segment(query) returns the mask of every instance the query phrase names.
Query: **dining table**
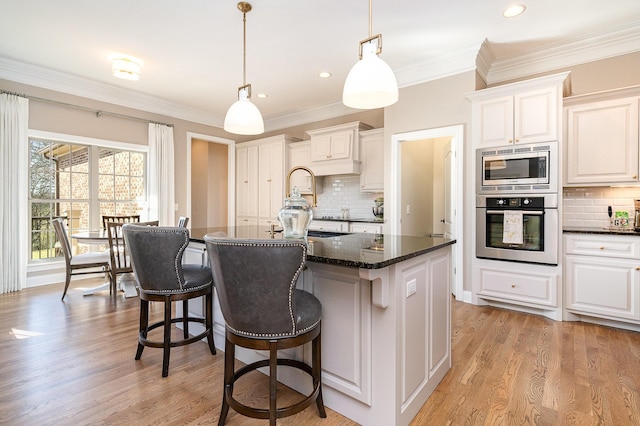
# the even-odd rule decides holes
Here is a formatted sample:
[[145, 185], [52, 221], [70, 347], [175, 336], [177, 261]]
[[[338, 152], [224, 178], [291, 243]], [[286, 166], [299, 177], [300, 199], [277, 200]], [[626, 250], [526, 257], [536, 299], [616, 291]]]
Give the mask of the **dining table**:
[[[71, 238], [76, 239], [79, 243], [93, 245], [109, 245], [109, 241], [108, 230], [104, 229], [97, 230], [93, 230], [78, 232], [71, 235]], [[138, 294], [136, 289], [134, 283], [128, 280], [124, 280], [121, 284], [122, 286], [121, 290], [123, 290], [125, 298], [133, 297], [137, 297]], [[92, 295], [100, 291], [109, 290], [111, 282], [110, 280], [102, 284], [94, 287], [88, 288], [83, 291], [83, 295]]]

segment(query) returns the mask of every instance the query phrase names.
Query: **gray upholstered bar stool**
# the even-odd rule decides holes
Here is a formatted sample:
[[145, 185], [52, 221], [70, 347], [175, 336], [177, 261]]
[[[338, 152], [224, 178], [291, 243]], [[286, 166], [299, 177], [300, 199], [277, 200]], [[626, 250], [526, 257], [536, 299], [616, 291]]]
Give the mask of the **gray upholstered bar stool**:
[[[213, 338], [212, 317], [213, 284], [211, 270], [206, 266], [182, 263], [184, 251], [189, 243], [189, 230], [181, 227], [162, 227], [125, 224], [122, 229], [128, 247], [134, 274], [139, 286], [140, 308], [140, 319], [138, 347], [135, 359], [139, 361], [145, 346], [163, 348], [163, 360], [162, 377], [168, 376], [170, 348], [190, 344], [206, 337], [211, 353], [215, 355], [216, 351]], [[188, 300], [205, 295], [205, 318], [188, 317]], [[151, 301], [162, 302], [164, 306], [164, 320], [149, 325], [149, 305]], [[171, 324], [180, 322], [183, 324], [183, 340], [171, 341]], [[152, 341], [147, 338], [148, 332], [158, 327], [164, 327], [163, 341]], [[202, 323], [206, 327], [202, 333], [189, 337], [188, 326], [190, 322]], [[172, 302], [183, 301], [183, 316], [179, 318], [172, 318]]]
[[[320, 417], [326, 417], [321, 388], [321, 305], [318, 299], [310, 293], [295, 288], [298, 276], [303, 269], [306, 258], [306, 243], [301, 240], [246, 240], [217, 238], [206, 235], [205, 240], [211, 263], [214, 283], [226, 325], [223, 403], [218, 424], [223, 426], [230, 407], [240, 414], [255, 418], [269, 419], [271, 425], [276, 425], [276, 419], [296, 414], [316, 402]], [[278, 408], [276, 396], [277, 376], [277, 365], [298, 368], [312, 377], [313, 389], [304, 399], [290, 406]], [[241, 403], [233, 397], [234, 384], [240, 377], [258, 368], [269, 366], [269, 408], [254, 408]], [[235, 371], [235, 345], [251, 349], [269, 351], [269, 358], [246, 365]], [[301, 361], [279, 358], [277, 351], [300, 346], [312, 341], [312, 366]]]

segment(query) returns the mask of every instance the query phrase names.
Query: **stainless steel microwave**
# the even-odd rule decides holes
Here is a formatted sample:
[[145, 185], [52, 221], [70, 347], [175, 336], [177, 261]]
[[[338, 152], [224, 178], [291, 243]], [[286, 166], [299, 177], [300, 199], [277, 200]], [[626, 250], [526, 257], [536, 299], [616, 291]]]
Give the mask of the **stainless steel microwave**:
[[558, 161], [558, 142], [508, 146], [506, 147], [482, 148], [477, 150], [477, 194], [512, 193], [557, 192]]

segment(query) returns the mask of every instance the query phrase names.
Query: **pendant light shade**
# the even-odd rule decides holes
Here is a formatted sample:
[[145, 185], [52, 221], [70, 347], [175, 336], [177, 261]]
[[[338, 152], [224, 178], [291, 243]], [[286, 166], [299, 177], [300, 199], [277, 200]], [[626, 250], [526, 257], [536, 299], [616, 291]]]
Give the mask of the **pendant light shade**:
[[238, 95], [238, 100], [230, 106], [225, 117], [224, 126], [225, 131], [236, 134], [249, 135], [255, 135], [264, 133], [264, 125], [263, 118], [259, 110], [255, 104], [250, 101], [250, 85], [239, 88]]
[[264, 123], [262, 115], [256, 105], [251, 102], [251, 85], [246, 83], [246, 13], [252, 10], [252, 5], [246, 2], [238, 2], [237, 7], [243, 14], [243, 86], [238, 88], [238, 100], [230, 106], [225, 117], [224, 126], [224, 130], [231, 133], [245, 135], [255, 135], [264, 133]]
[[372, 0], [369, 0], [369, 38], [360, 42], [360, 60], [352, 68], [347, 76], [343, 90], [343, 104], [348, 107], [362, 109], [382, 108], [394, 104], [398, 99], [398, 85], [394, 74], [389, 65], [378, 56], [382, 51], [382, 34], [372, 35]]
[[385, 107], [394, 104], [398, 99], [398, 85], [394, 74], [389, 65], [376, 54], [377, 47], [373, 42], [369, 42], [362, 45], [363, 51], [362, 59], [357, 62], [351, 69], [346, 79], [343, 91], [343, 102], [347, 107], [362, 109], [371, 109]]

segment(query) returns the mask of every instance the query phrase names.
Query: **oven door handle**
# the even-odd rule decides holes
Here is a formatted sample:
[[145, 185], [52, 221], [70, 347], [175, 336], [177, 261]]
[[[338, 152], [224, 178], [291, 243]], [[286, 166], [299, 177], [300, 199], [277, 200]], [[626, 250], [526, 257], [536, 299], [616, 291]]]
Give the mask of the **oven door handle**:
[[[544, 215], [544, 211], [522, 211], [523, 214], [530, 215]], [[486, 213], [489, 214], [504, 214], [505, 210], [487, 210]]]

